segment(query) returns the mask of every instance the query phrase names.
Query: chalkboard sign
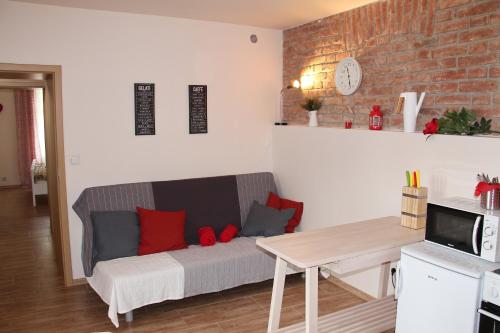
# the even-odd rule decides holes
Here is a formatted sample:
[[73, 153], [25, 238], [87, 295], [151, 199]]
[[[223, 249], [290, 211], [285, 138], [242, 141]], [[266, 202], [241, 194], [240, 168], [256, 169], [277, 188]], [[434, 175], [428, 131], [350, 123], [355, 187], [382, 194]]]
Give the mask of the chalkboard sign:
[[195, 134], [206, 133], [208, 132], [207, 121], [207, 85], [189, 85], [189, 134]]
[[135, 135], [155, 135], [155, 94], [154, 83], [135, 83], [134, 86], [135, 110]]

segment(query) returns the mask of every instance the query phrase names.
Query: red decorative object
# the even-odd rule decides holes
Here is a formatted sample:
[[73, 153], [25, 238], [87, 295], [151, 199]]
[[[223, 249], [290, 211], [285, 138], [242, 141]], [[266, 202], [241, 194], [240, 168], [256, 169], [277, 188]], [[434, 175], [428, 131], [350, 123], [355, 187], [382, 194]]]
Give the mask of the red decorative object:
[[383, 115], [380, 109], [380, 105], [374, 105], [369, 115], [369, 129], [372, 130], [382, 130], [383, 124]]
[[203, 246], [211, 246], [215, 244], [216, 242], [216, 238], [214, 229], [210, 226], [206, 226], [198, 229], [198, 233], [200, 245]]
[[491, 191], [496, 189], [500, 189], [500, 184], [483, 182], [479, 182], [476, 187], [474, 195], [477, 196], [481, 195], [481, 193]]
[[3, 106], [4, 105], [0, 104], [0, 112], [4, 111], [3, 110]]
[[344, 127], [346, 129], [351, 129], [352, 127], [352, 121], [350, 120], [346, 121], [345, 120]]
[[431, 121], [425, 124], [425, 127], [423, 131], [423, 134], [435, 134], [438, 132], [439, 128], [439, 122], [437, 118], [433, 118]]
[[137, 207], [137, 213], [139, 217], [140, 225], [140, 242], [138, 251], [138, 255], [144, 255], [166, 251], [182, 249], [187, 247], [184, 237], [185, 211], [173, 211], [175, 212], [151, 210]]
[[300, 223], [303, 212], [303, 206], [304, 206], [303, 202], [292, 201], [292, 200], [281, 198], [273, 192], [270, 192], [268, 198], [266, 205], [273, 208], [281, 210], [285, 209], [294, 208], [295, 212], [292, 218], [288, 222], [287, 226], [285, 228], [285, 233], [293, 233], [295, 229]]
[[220, 242], [225, 243], [230, 242], [238, 233], [238, 228], [232, 224], [228, 224], [225, 228], [221, 233], [219, 239]]

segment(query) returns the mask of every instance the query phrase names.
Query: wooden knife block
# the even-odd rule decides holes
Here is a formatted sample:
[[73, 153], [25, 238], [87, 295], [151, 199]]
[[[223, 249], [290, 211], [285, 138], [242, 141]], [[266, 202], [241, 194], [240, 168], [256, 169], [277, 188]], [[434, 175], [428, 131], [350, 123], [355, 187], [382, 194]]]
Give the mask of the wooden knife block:
[[404, 186], [402, 190], [401, 222], [402, 226], [414, 229], [419, 229], [424, 228], [426, 224], [427, 210], [427, 195], [428, 193], [427, 188], [423, 187], [418, 188], [414, 187], [408, 187]]

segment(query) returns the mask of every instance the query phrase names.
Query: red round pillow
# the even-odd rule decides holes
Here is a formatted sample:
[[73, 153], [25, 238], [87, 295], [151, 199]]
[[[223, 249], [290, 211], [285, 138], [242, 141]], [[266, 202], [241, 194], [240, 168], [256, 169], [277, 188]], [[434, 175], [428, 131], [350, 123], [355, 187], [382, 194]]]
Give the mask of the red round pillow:
[[216, 238], [214, 229], [210, 226], [206, 226], [198, 229], [198, 233], [200, 245], [203, 246], [211, 246], [215, 244], [216, 242]]
[[221, 233], [219, 239], [219, 241], [224, 243], [229, 242], [238, 234], [238, 228], [232, 224], [228, 224], [225, 228]]

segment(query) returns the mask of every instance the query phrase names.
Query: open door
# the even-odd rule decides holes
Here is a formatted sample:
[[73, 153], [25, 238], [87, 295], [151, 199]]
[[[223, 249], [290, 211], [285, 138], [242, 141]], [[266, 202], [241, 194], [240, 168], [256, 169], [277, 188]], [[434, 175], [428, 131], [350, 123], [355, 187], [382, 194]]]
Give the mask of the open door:
[[51, 231], [59, 265], [64, 277], [65, 286], [70, 286], [74, 284], [72, 273], [69, 239], [69, 235], [65, 169], [63, 134], [62, 103], [62, 82], [60, 66], [38, 65], [0, 64], [0, 87], [18, 88], [27, 87], [42, 87], [44, 91], [44, 116], [47, 174], [47, 179], [49, 198], [49, 206], [51, 221]]

